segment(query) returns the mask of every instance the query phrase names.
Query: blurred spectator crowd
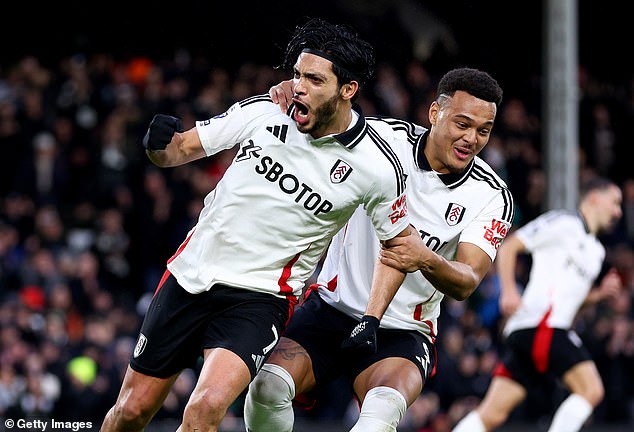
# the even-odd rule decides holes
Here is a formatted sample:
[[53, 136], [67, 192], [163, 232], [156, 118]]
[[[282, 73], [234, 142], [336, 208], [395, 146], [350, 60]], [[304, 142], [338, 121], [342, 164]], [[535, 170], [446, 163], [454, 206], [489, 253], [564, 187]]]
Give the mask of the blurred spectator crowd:
[[[267, 90], [289, 75], [270, 66], [245, 62], [232, 71], [181, 49], [168, 58], [117, 58], [108, 54], [72, 55], [46, 65], [29, 55], [0, 68], [0, 418], [48, 418], [100, 422], [115, 399], [146, 308], [168, 259], [193, 225], [205, 195], [212, 190], [233, 157], [232, 149], [180, 168], [158, 169], [147, 160], [140, 142], [153, 115], [160, 112], [181, 117], [187, 129], [196, 121], [224, 112], [233, 102]], [[592, 423], [634, 423], [634, 313], [631, 304], [634, 293], [634, 172], [627, 169], [624, 153], [632, 136], [625, 133], [634, 120], [634, 81], [622, 83], [598, 82], [588, 71], [579, 70], [581, 135], [579, 154], [581, 176], [604, 175], [616, 181], [624, 190], [624, 217], [614, 232], [601, 238], [608, 248], [607, 267], [617, 267], [625, 283], [621, 298], [583, 310], [575, 325], [590, 350], [605, 381], [606, 397], [592, 418]], [[499, 286], [493, 269], [473, 296], [463, 303], [446, 298], [439, 323], [438, 370], [400, 425], [403, 431], [445, 431], [484, 395], [499, 352], [501, 320], [497, 305]], [[543, 212], [548, 181], [542, 163], [540, 105], [521, 94], [506, 93], [489, 143], [481, 156], [506, 180], [516, 200], [516, 228]], [[378, 64], [374, 82], [366, 89], [360, 102], [366, 114], [386, 114], [428, 125], [427, 114], [440, 74], [414, 59], [399, 69], [389, 64]], [[357, 408], [345, 384], [334, 382], [313, 412], [296, 412], [306, 420], [352, 422]], [[553, 402], [566, 396], [562, 387], [538, 388], [514, 415], [516, 422], [550, 416]], [[178, 419], [196, 379], [195, 369], [183, 372], [155, 420]], [[227, 428], [242, 415], [239, 399], [227, 416]], [[533, 98], [541, 93], [539, 81], [526, 83]], [[518, 280], [525, 282], [530, 261], [519, 268]]]

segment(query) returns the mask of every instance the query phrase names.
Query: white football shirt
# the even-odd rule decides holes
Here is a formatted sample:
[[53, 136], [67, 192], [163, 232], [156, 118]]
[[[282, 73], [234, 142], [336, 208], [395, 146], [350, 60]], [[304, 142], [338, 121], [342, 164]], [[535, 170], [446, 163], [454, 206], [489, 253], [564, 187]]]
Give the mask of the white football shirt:
[[[403, 165], [407, 178], [407, 192], [408, 212], [411, 221], [428, 247], [449, 260], [453, 260], [459, 242], [474, 243], [494, 259], [500, 243], [510, 228], [513, 216], [513, 199], [506, 185], [481, 158], [476, 157], [461, 174], [440, 174], [432, 170], [423, 153], [427, 135], [425, 128], [404, 121], [388, 118], [368, 118], [368, 122], [391, 143]], [[326, 302], [343, 312], [358, 318], [363, 315], [371, 286], [372, 276], [380, 245], [368, 219], [361, 211], [357, 211], [342, 231], [334, 237], [318, 279], [320, 294]], [[382, 328], [419, 330], [433, 341], [437, 332], [437, 320], [443, 295], [418, 271], [407, 275], [381, 321]]]
[[562, 210], [551, 210], [541, 215], [517, 230], [516, 234], [531, 254], [532, 262], [528, 283], [522, 295], [521, 305], [508, 320], [503, 333], [507, 335], [516, 330], [526, 328], [536, 328], [549, 313], [545, 324], [551, 328], [569, 329], [581, 305], [587, 296], [601, 269], [605, 255], [605, 248], [594, 235], [588, 232], [580, 213]]
[[208, 290], [216, 283], [281, 296], [300, 296], [306, 280], [313, 273], [331, 238], [348, 220], [358, 206], [363, 206], [381, 239], [392, 238], [408, 226], [404, 189], [404, 177], [400, 163], [391, 149], [369, 126], [363, 116], [355, 113], [350, 128], [341, 134], [314, 139], [310, 135], [299, 132], [293, 119], [281, 111], [266, 94], [236, 103], [224, 114], [195, 124], [207, 156], [239, 144], [236, 156], [215, 189], [206, 196], [199, 218], [176, 253], [168, 262], [168, 269], [188, 292], [197, 293]]

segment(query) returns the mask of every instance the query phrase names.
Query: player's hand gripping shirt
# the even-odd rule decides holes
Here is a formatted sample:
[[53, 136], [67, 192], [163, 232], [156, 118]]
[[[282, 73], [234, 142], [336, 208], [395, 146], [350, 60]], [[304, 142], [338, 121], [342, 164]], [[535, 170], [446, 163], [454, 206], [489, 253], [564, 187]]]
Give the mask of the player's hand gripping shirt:
[[[488, 164], [478, 157], [460, 174], [440, 174], [432, 170], [423, 152], [426, 141], [426, 129], [400, 120], [368, 118], [368, 123], [390, 142], [399, 157], [407, 176], [407, 190], [408, 212], [411, 221], [428, 247], [449, 260], [453, 260], [459, 242], [468, 242], [477, 245], [493, 259], [501, 242], [510, 228], [513, 216], [513, 199], [505, 183], [496, 175]], [[330, 305], [359, 319], [363, 314], [370, 291], [373, 270], [378, 254], [380, 245], [368, 219], [361, 211], [357, 211], [345, 227], [333, 240], [318, 279], [320, 294]], [[442, 295], [419, 271], [407, 275], [381, 321], [381, 327], [386, 328], [418, 330], [433, 340], [436, 333]]]
[[309, 135], [299, 132], [294, 121], [280, 110], [266, 94], [235, 103], [225, 114], [195, 124], [207, 156], [240, 144], [236, 156], [215, 189], [206, 196], [198, 221], [176, 253], [168, 262], [168, 268], [182, 286], [191, 293], [200, 293], [217, 283], [282, 296], [299, 296], [307, 279], [313, 272], [331, 238], [347, 221], [357, 207], [361, 205], [370, 217], [379, 237], [385, 239], [392, 238], [408, 226], [404, 189], [404, 178], [400, 163], [390, 148], [366, 122], [364, 118], [354, 113], [355, 122], [345, 133], [314, 139]]
[[517, 230], [516, 234], [531, 254], [532, 260], [528, 283], [523, 293], [520, 307], [509, 319], [504, 329], [506, 336], [516, 329], [529, 328], [536, 328], [548, 313], [548, 318], [544, 323], [547, 327], [554, 328], [569, 329], [578, 311], [589, 292], [601, 269], [605, 255], [605, 248], [594, 235], [588, 232], [585, 224], [579, 213], [562, 210], [550, 210]]

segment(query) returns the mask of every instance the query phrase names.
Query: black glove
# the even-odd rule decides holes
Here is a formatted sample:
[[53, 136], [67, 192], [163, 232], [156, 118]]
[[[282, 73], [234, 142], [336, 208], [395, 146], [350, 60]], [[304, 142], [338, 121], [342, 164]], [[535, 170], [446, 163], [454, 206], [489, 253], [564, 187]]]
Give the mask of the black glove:
[[349, 337], [342, 342], [341, 348], [346, 350], [351, 349], [360, 353], [367, 354], [372, 354], [377, 352], [377, 346], [376, 335], [380, 322], [376, 317], [368, 315], [364, 315], [360, 321], [352, 331]]
[[145, 149], [150, 150], [164, 150], [171, 140], [175, 132], [183, 132], [182, 123], [179, 118], [167, 115], [160, 114], [156, 114], [153, 118], [145, 135], [142, 142]]

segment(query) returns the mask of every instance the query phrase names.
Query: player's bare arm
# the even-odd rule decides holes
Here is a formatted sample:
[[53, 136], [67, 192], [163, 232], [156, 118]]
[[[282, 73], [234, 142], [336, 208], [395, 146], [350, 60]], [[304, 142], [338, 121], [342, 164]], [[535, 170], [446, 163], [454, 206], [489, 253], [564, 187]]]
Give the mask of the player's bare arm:
[[[394, 297], [405, 277], [407, 271], [387, 265], [378, 259], [374, 269], [372, 286], [365, 314], [373, 316], [380, 320], [388, 306]], [[401, 232], [396, 238], [418, 237], [414, 228], [410, 226], [409, 228]]]
[[180, 119], [168, 115], [158, 114], [153, 119], [143, 140], [143, 144], [145, 148], [148, 158], [156, 165], [160, 167], [171, 167], [181, 165], [201, 158], [206, 156], [196, 128], [183, 132]]
[[156, 165], [162, 167], [172, 167], [184, 164], [202, 158], [206, 156], [197, 132], [195, 128], [189, 130], [181, 133], [175, 133], [171, 141], [163, 151], [148, 151], [147, 153], [150, 160]]
[[457, 300], [463, 300], [470, 296], [477, 287], [488, 271], [492, 262], [488, 254], [477, 246], [469, 243], [460, 243], [457, 249], [455, 260], [451, 261], [437, 254], [427, 247], [418, 234], [405, 237], [398, 237], [384, 243], [380, 255], [381, 263], [405, 272], [414, 272], [420, 270], [428, 281], [433, 284], [436, 289]]
[[616, 269], [612, 267], [601, 280], [598, 285], [591, 290], [582, 305], [582, 307], [598, 303], [598, 302], [612, 298], [617, 298], [623, 288], [623, 281], [620, 275]]
[[501, 289], [499, 303], [501, 312], [503, 316], [507, 317], [514, 313], [521, 303], [521, 294], [519, 290], [515, 279], [517, 256], [526, 252], [525, 244], [515, 235], [510, 235], [501, 245], [496, 258], [496, 266], [500, 282]]
[[372, 287], [365, 314], [373, 316], [380, 320], [388, 306], [397, 292], [405, 277], [405, 273], [395, 268], [382, 264], [378, 259], [374, 269]]
[[[376, 333], [379, 327], [380, 322], [386, 310], [405, 278], [406, 273], [398, 269], [385, 265], [377, 258], [374, 268], [372, 284], [365, 312], [362, 318], [352, 331], [350, 337], [342, 342], [341, 348], [346, 349], [352, 349], [362, 352], [373, 353], [377, 351], [376, 338]], [[396, 237], [410, 236], [415, 230], [410, 226], [403, 231]]]

